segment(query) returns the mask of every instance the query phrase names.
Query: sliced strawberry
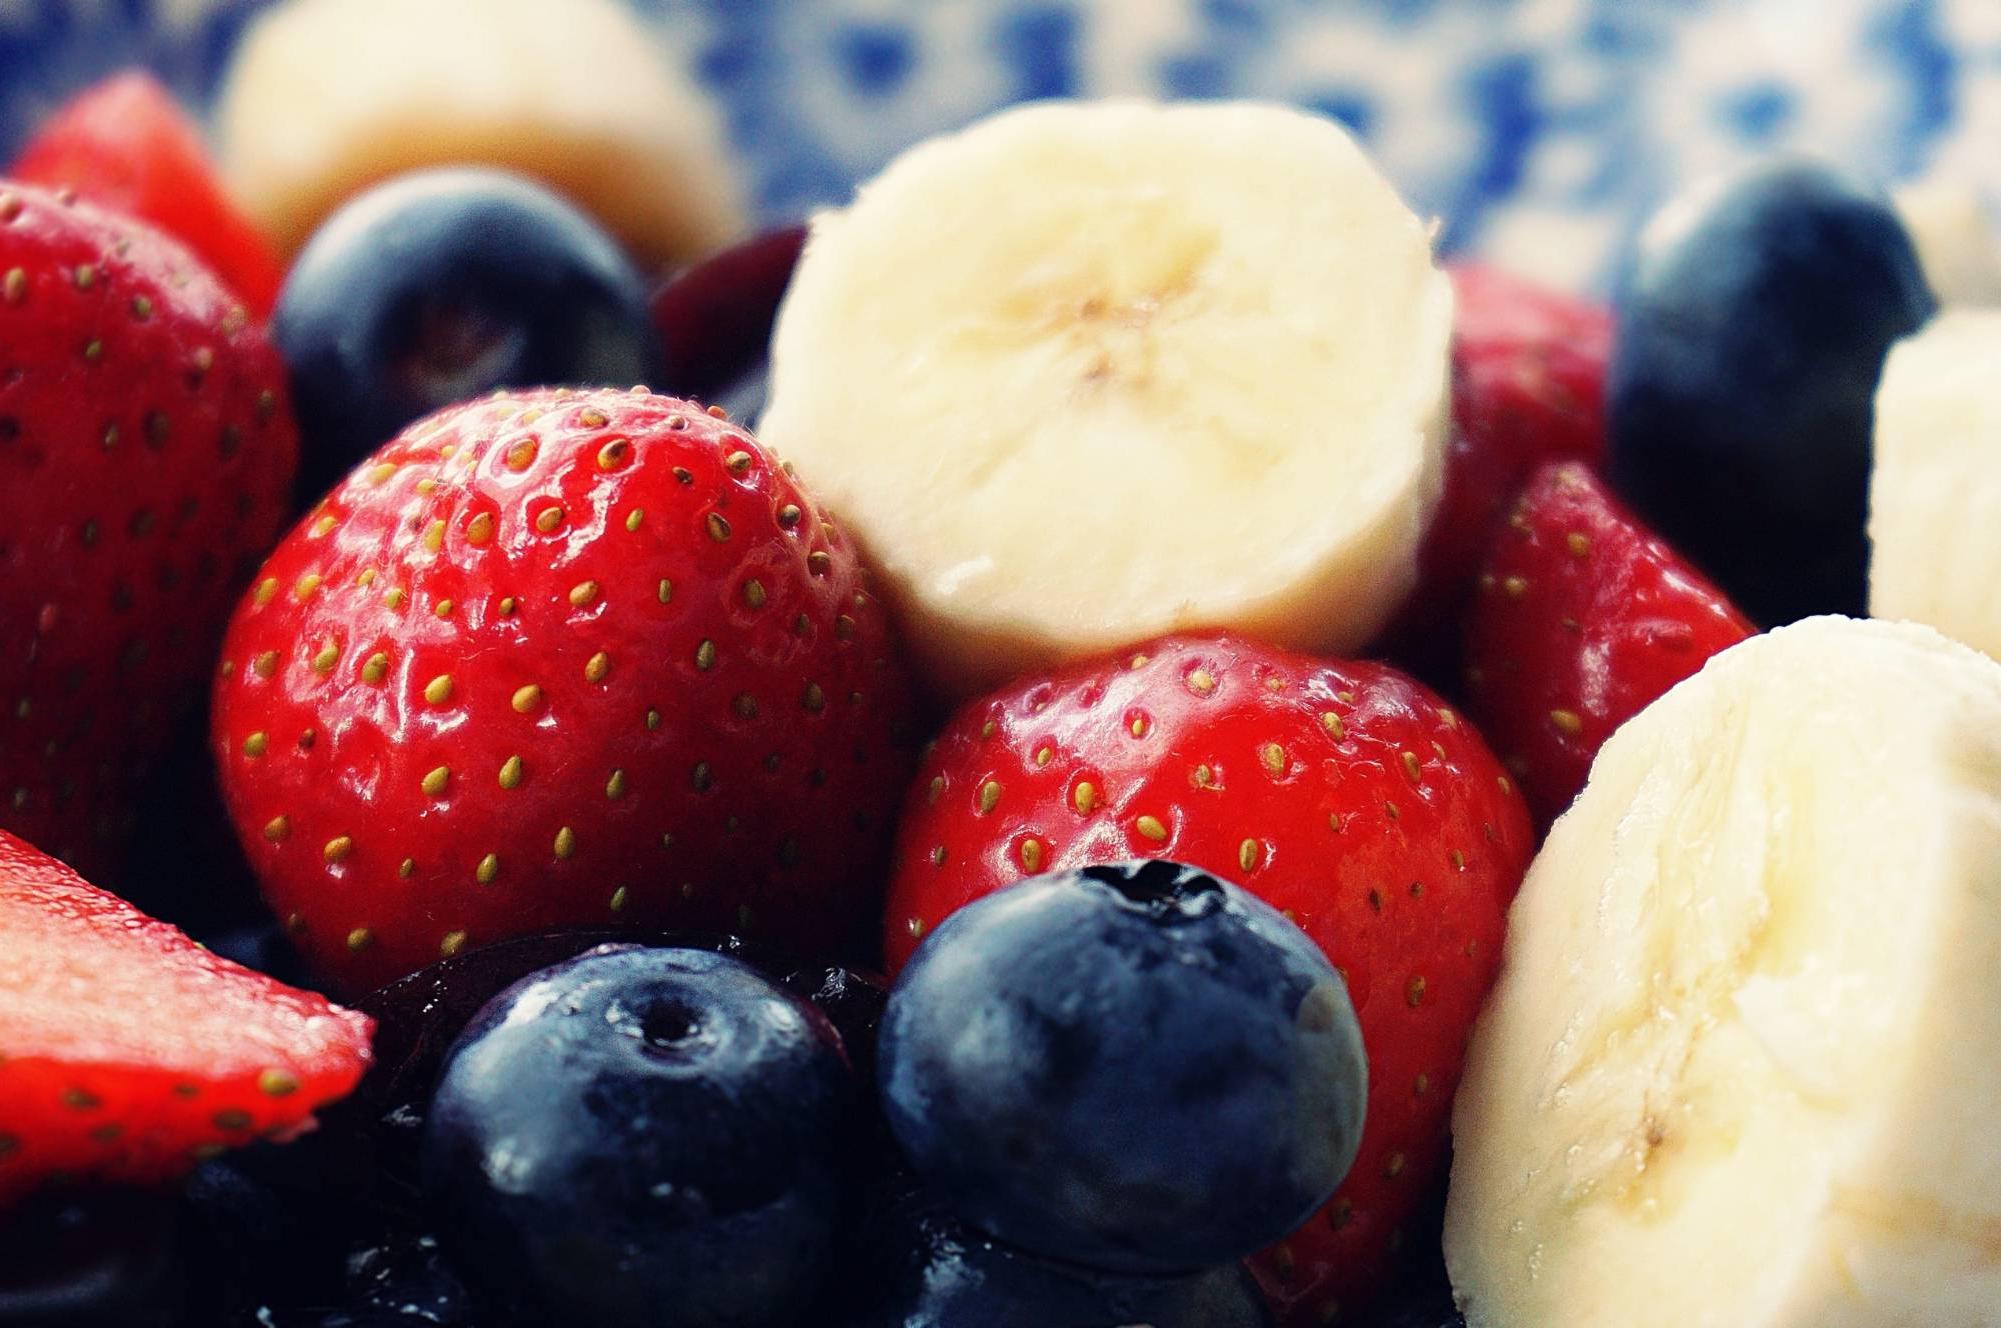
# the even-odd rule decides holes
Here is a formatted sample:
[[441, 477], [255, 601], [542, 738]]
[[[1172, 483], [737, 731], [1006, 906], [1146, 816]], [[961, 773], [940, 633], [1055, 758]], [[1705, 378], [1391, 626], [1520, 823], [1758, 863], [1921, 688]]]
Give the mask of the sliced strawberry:
[[142, 70], [129, 70], [88, 88], [56, 111], [24, 148], [8, 173], [20, 180], [49, 187], [74, 189], [86, 201], [147, 221], [174, 236], [205, 260], [260, 319], [270, 314], [283, 274], [276, 254], [264, 237], [228, 198], [194, 121], [156, 79]]
[[1458, 303], [1454, 325], [1452, 430], [1447, 449], [1443, 497], [1420, 553], [1420, 582], [1392, 634], [1406, 639], [1423, 629], [1455, 621], [1480, 557], [1511, 496], [1539, 463], [1574, 459], [1598, 468], [1606, 452], [1604, 386], [1614, 324], [1608, 308], [1560, 294], [1490, 267], [1462, 264], [1449, 269]]
[[0, 831], [0, 1146], [0, 1204], [53, 1175], [86, 1175], [124, 1181], [164, 1180], [223, 1147], [291, 1134], [310, 1124], [314, 1110], [352, 1090], [369, 1064], [372, 1020], [210, 954], [177, 930], [141, 914], [23, 842]]
[[1318, 661], [1232, 638], [1168, 638], [1120, 657], [1021, 682], [965, 707], [947, 727], [922, 765], [898, 837], [885, 943], [891, 966], [901, 966], [924, 934], [962, 904], [1035, 872], [1141, 857], [1172, 857], [1238, 881], [1292, 916], [1345, 972], [1371, 1059], [1368, 1119], [1358, 1162], [1330, 1205], [1290, 1240], [1259, 1258], [1256, 1271], [1289, 1323], [1316, 1325], [1386, 1286], [1400, 1227], [1415, 1215], [1443, 1173], [1449, 1108], [1471, 1022], [1496, 972], [1506, 909], [1533, 848], [1522, 798], [1477, 734], [1425, 688], [1383, 665]]
[[351, 989], [384, 983], [470, 944], [566, 924], [677, 926], [741, 932], [827, 953], [876, 928], [882, 865], [910, 761], [898, 738], [908, 718], [907, 686], [853, 546], [748, 433], [690, 403], [637, 390], [500, 395], [431, 416], [388, 444], [311, 512], [273, 555], [234, 618], [215, 695], [213, 742], [234, 824], [272, 905], [320, 968]]
[[1466, 629], [1467, 701], [1546, 825], [1582, 789], [1597, 749], [1615, 728], [1722, 650], [1754, 633], [1755, 628], [1720, 592], [1614, 499], [1605, 485], [1581, 464], [1555, 464], [1535, 473], [1487, 551]]
[[117, 851], [136, 779], [166, 746], [176, 721], [198, 699], [237, 588], [282, 526], [297, 449], [281, 363], [236, 299], [180, 244], [140, 223], [35, 189], [0, 182], [0, 824], [116, 886]]

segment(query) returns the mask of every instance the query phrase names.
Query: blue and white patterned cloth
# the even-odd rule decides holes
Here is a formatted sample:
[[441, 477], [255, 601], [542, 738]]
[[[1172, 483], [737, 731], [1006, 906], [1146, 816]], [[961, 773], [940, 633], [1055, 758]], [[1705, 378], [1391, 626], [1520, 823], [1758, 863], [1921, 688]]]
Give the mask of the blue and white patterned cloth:
[[[1888, 183], [1944, 175], [2001, 193], [2001, 0], [639, 0], [722, 101], [764, 214], [776, 219], [840, 198], [908, 143], [1014, 100], [1055, 95], [1265, 96], [1317, 107], [1355, 127], [1417, 206], [1442, 218], [1444, 243], [1567, 285], [1607, 284], [1635, 224], [1679, 184], [1775, 146], [1810, 148]], [[237, 32], [261, 0], [0, 0], [0, 150], [8, 149], [40, 111], [96, 74], [143, 60], [197, 101], [211, 94]]]

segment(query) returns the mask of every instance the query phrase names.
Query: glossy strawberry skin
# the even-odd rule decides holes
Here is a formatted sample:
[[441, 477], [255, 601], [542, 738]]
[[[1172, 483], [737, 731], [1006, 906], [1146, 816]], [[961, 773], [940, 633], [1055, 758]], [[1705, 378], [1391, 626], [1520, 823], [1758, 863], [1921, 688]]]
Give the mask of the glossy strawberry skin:
[[1517, 778], [1541, 823], [1551, 822], [1583, 787], [1595, 752], [1616, 727], [1700, 667], [1710, 656], [1750, 636], [1757, 630], [1719, 590], [1637, 520], [1587, 468], [1560, 462], [1535, 473], [1492, 538], [1466, 624], [1466, 693], [1476, 718]]
[[85, 89], [46, 120], [9, 169], [14, 178], [55, 189], [68, 188], [95, 205], [143, 220], [177, 238], [207, 262], [258, 319], [269, 315], [283, 275], [277, 256], [260, 232], [229, 200], [196, 125], [164, 86], [143, 70], [129, 70]]
[[1599, 469], [1606, 452], [1605, 379], [1613, 331], [1611, 311], [1600, 305], [1558, 293], [1493, 268], [1461, 263], [1449, 269], [1457, 302], [1454, 322], [1452, 428], [1447, 447], [1443, 496], [1420, 552], [1420, 582], [1400, 620], [1400, 636], [1455, 619], [1488, 538], [1519, 486], [1540, 463], [1573, 459]]
[[262, 570], [232, 624], [215, 698], [212, 741], [233, 821], [272, 906], [321, 970], [349, 990], [381, 984], [471, 944], [556, 926], [625, 924], [730, 931], [829, 954], [874, 930], [886, 844], [909, 765], [899, 740], [908, 689], [852, 545], [749, 434], [689, 403], [639, 390], [498, 395], [414, 424], [307, 514]]
[[1443, 1172], [1449, 1108], [1468, 1030], [1495, 973], [1506, 910], [1533, 848], [1522, 798], [1477, 734], [1424, 687], [1381, 665], [1318, 661], [1230, 638], [1167, 638], [1124, 655], [1011, 686], [959, 711], [921, 764], [898, 836], [884, 943], [893, 970], [953, 908], [1035, 872], [1141, 857], [1171, 857], [1237, 881], [1292, 916], [1345, 973], [1370, 1055], [1370, 1098], [1360, 1157], [1332, 1203], [1290, 1240], [1259, 1257], [1255, 1271], [1288, 1322], [1313, 1325], [1330, 1305], [1356, 1305], [1386, 1285], [1399, 1226], [1416, 1213]]
[[198, 697], [236, 591], [279, 530], [298, 450], [279, 358], [233, 297], [179, 244], [134, 222], [30, 188], [0, 183], [0, 825], [112, 883], [135, 780], [166, 746], [176, 720]]
[[309, 1123], [314, 1109], [351, 1091], [368, 1065], [371, 1020], [218, 958], [164, 923], [153, 921], [16, 838], [0, 831], [0, 1048], [0, 1205], [56, 1174], [145, 1182], [178, 1175], [217, 1148], [290, 1133]]

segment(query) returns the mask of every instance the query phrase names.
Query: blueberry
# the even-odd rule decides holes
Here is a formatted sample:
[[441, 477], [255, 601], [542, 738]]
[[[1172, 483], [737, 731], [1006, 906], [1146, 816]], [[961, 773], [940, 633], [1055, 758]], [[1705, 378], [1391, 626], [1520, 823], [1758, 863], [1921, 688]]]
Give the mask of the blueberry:
[[1289, 1234], [1331, 1195], [1354, 1159], [1362, 1123], [1367, 1075], [1360, 1034], [1342, 979], [1312, 942], [1280, 914], [1240, 889], [1177, 864], [1156, 861], [1045, 875], [987, 897], [950, 916], [921, 946], [894, 987], [880, 1033], [878, 1075], [888, 1121], [916, 1173], [977, 1226], [1020, 1248], [1109, 1270], [1146, 1272], [1200, 1269], [1239, 1258]]
[[842, 1173], [853, 1125], [853, 1083], [836, 1032], [814, 1008], [734, 958], [705, 951], [608, 944], [508, 987], [479, 1013], [449, 1051], [424, 1130], [422, 1172], [438, 1230], [476, 1295], [599, 1328], [659, 1324], [666, 1306], [677, 1328], [782, 1324], [807, 1307], [825, 1272], [842, 1196]]
[[10, 1210], [0, 1222], [0, 1328], [157, 1328], [177, 1321], [179, 1300], [173, 1196], [133, 1189], [104, 1188], [70, 1192], [45, 1192]]
[[1873, 397], [1889, 345], [1918, 328], [1935, 309], [1911, 240], [1884, 195], [1832, 168], [1796, 158], [1770, 161], [1675, 204], [1648, 228], [1618, 306], [1618, 328], [1608, 385], [1611, 472], [1616, 485], [1650, 522], [1721, 584], [1753, 619], [1775, 625], [1821, 611], [1862, 615], [1866, 606], [1866, 517]]
[[850, 1272], [852, 1302], [839, 1322], [846, 1328], [1017, 1328], [1021, 1325], [1062, 1325], [1066, 1328], [1119, 1328], [1140, 1323], [1155, 1328], [1268, 1328], [1272, 1321], [1261, 1294], [1241, 1265], [1232, 1264], [1199, 1273], [1167, 1276], [1123, 1274], [1092, 1270], [1014, 1250], [956, 1221], [934, 1203], [913, 1195], [892, 1206], [872, 1232], [866, 1258]]
[[[478, 1012], [506, 988], [535, 973], [608, 943], [637, 941], [658, 946], [710, 949], [762, 965], [780, 959], [734, 937], [680, 932], [634, 933], [606, 928], [584, 928], [528, 934], [469, 949], [383, 987], [359, 1000], [356, 1007], [378, 1022], [373, 1044], [375, 1065], [356, 1094], [321, 1115], [324, 1123], [352, 1127], [374, 1163], [375, 1179], [391, 1188], [416, 1184], [421, 1137], [432, 1094], [448, 1051]], [[324, 1141], [335, 1131], [321, 1130], [306, 1142]]]
[[337, 210], [312, 236], [285, 280], [271, 328], [287, 364], [304, 443], [300, 487], [310, 501], [406, 424], [436, 409], [499, 387], [567, 384], [625, 386], [660, 381], [661, 351], [650, 320], [643, 282], [613, 240], [573, 206], [537, 184], [489, 169], [447, 168], [413, 172], [369, 189]]

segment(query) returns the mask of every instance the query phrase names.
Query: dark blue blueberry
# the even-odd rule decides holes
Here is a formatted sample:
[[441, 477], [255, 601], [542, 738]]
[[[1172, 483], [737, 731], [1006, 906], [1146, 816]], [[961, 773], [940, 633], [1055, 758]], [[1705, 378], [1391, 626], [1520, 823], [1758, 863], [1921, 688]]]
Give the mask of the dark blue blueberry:
[[[711, 949], [761, 964], [775, 957], [754, 952], [736, 937], [663, 932], [639, 936], [606, 928], [560, 930], [510, 938], [451, 956], [363, 997], [356, 1006], [378, 1022], [373, 1043], [375, 1065], [355, 1095], [331, 1109], [339, 1124], [354, 1119], [382, 1178], [415, 1186], [423, 1125], [446, 1055], [476, 1015], [508, 986], [605, 944], [636, 941], [663, 946]], [[307, 1138], [310, 1143], [331, 1133], [324, 1129]]]
[[436, 1226], [477, 1296], [597, 1328], [659, 1325], [668, 1309], [677, 1328], [782, 1324], [810, 1304], [829, 1262], [853, 1122], [853, 1082], [835, 1030], [814, 1008], [734, 958], [705, 951], [608, 945], [526, 978], [501, 993], [474, 1018], [447, 1056], [424, 1130], [423, 1174]]
[[173, 1197], [141, 1190], [95, 1189], [70, 1193], [45, 1192], [11, 1209], [0, 1221], [0, 1328], [162, 1328], [178, 1319], [179, 1297]]
[[1617, 486], [1651, 523], [1720, 583], [1752, 618], [1773, 625], [1818, 612], [1864, 613], [1866, 596], [1866, 513], [1874, 393], [1889, 345], [1921, 326], [1935, 308], [1909, 237], [1884, 195], [1834, 169], [1803, 159], [1775, 159], [1684, 200], [1663, 213], [1645, 234], [1618, 308], [1618, 332], [1608, 385], [1612, 476]]
[[660, 347], [648, 315], [644, 284], [614, 241], [578, 210], [538, 184], [487, 169], [449, 168], [413, 172], [370, 189], [336, 211], [311, 238], [287, 277], [273, 317], [272, 332], [288, 366], [304, 444], [300, 488], [310, 501], [409, 422], [446, 405], [501, 387], [569, 384], [622, 386], [659, 382]]
[[951, 916], [925, 941], [898, 980], [881, 1027], [878, 1072], [888, 1123], [918, 1176], [973, 1223], [1010, 1244], [1052, 1257], [1116, 1271], [1158, 1272], [1204, 1268], [1242, 1257], [1290, 1233], [1330, 1196], [1353, 1161], [1363, 1120], [1366, 1069], [1359, 1030], [1342, 980], [1314, 944], [1281, 915], [1246, 892], [1178, 864], [1155, 861], [1045, 875], [987, 897]]
[[1272, 1320], [1262, 1296], [1240, 1264], [1229, 1264], [1204, 1272], [1166, 1276], [1111, 1273], [1035, 1256], [1007, 1247], [953, 1219], [936, 1204], [913, 1196], [891, 1208], [872, 1232], [866, 1255], [849, 1273], [851, 1299], [842, 1328], [1020, 1328], [1024, 1325], [1060, 1325], [1064, 1328], [1122, 1328], [1140, 1323], [1152, 1328], [1269, 1328]]

